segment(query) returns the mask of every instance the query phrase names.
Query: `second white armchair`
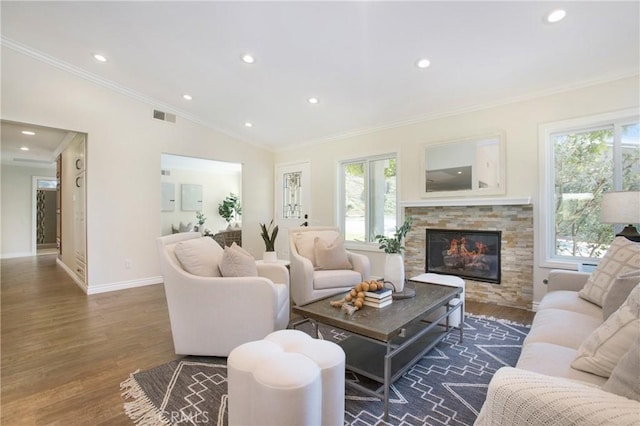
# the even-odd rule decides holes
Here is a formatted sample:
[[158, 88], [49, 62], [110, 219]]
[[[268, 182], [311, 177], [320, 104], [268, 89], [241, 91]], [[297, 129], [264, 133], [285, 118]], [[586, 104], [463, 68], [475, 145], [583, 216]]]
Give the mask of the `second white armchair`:
[[291, 295], [293, 302], [300, 306], [322, 298], [331, 296], [348, 290], [362, 281], [370, 279], [370, 266], [369, 257], [344, 250], [342, 237], [338, 229], [334, 227], [301, 227], [289, 230], [290, 253]]

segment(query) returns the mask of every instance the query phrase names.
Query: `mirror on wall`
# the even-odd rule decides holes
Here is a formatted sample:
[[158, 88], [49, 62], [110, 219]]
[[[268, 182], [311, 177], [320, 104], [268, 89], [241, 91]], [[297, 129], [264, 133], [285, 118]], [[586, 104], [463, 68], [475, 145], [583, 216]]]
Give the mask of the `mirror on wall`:
[[226, 229], [228, 225], [218, 212], [218, 205], [231, 193], [237, 194], [242, 199], [242, 164], [163, 153], [161, 157], [161, 180], [160, 193], [161, 235], [168, 235], [172, 233], [190, 231], [198, 226], [198, 213], [204, 218], [204, 223], [199, 230], [216, 234]]
[[422, 193], [423, 197], [505, 194], [505, 172], [504, 137], [500, 134], [492, 134], [484, 136], [426, 145], [423, 152], [422, 187]]

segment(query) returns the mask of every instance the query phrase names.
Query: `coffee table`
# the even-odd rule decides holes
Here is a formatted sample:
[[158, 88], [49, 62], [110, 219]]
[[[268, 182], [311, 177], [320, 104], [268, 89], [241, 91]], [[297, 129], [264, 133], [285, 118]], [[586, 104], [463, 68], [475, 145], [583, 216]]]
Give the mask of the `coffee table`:
[[[459, 310], [460, 316], [460, 342], [463, 338], [464, 318], [463, 302], [453, 306], [448, 303], [462, 292], [462, 288], [445, 286], [429, 283], [409, 281], [407, 285], [415, 289], [415, 297], [408, 299], [395, 299], [390, 305], [379, 309], [366, 306], [350, 315], [340, 309], [330, 305], [330, 300], [340, 300], [346, 293], [319, 300], [306, 305], [292, 307], [292, 312], [301, 315], [304, 319], [293, 324], [294, 328], [307, 320], [313, 324], [317, 336], [317, 327], [318, 323], [336, 327], [352, 334], [338, 343], [346, 353], [346, 369], [361, 375], [381, 384], [377, 389], [371, 389], [348, 379], [345, 384], [384, 401], [384, 419], [388, 420], [390, 386], [443, 339], [450, 330], [448, 319], [454, 311]], [[424, 318], [443, 306], [447, 307], [442, 314], [428, 322]], [[445, 325], [438, 324], [445, 318]]]

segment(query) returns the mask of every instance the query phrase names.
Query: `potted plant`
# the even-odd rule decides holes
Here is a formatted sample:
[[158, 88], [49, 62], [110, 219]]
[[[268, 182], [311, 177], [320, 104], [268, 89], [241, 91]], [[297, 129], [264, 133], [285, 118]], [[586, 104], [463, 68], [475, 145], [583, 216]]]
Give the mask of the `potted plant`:
[[264, 223], [260, 223], [261, 231], [261, 236], [265, 244], [265, 251], [263, 257], [264, 262], [268, 263], [277, 262], [277, 255], [275, 251], [275, 242], [278, 232], [278, 226], [273, 227], [273, 218], [267, 227]]
[[242, 210], [238, 196], [235, 194], [231, 193], [218, 205], [218, 212], [223, 219], [227, 222], [228, 228], [231, 227], [231, 221], [237, 221], [237, 216], [242, 214]]
[[384, 273], [385, 282], [390, 282], [394, 288], [394, 292], [400, 293], [404, 291], [404, 285], [405, 279], [403, 258], [402, 253], [405, 248], [402, 244], [404, 239], [412, 227], [413, 219], [410, 215], [399, 228], [397, 227], [393, 237], [387, 237], [383, 235], [376, 235], [375, 238], [379, 244], [379, 248], [384, 250], [386, 254]]
[[203, 236], [205, 231], [203, 226], [207, 219], [201, 211], [200, 211], [196, 213], [197, 224], [197, 228], [196, 230], [200, 232]]

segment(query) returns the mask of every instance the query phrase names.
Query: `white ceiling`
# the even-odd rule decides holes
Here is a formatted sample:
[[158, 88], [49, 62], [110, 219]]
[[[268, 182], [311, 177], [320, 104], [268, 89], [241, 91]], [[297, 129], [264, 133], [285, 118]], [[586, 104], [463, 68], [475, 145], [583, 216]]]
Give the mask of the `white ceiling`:
[[[151, 99], [155, 107], [201, 123], [238, 138], [274, 150], [431, 118], [638, 74], [640, 70], [640, 2], [589, 1], [571, 2], [532, 1], [488, 2], [483, 1], [355, 2], [49, 2], [1, 1], [1, 40], [6, 47], [42, 53], [82, 74], [95, 76], [139, 98]], [[561, 6], [568, 16], [556, 25], [543, 23], [544, 14]], [[425, 56], [432, 62], [430, 68], [418, 69], [414, 63]], [[255, 55], [255, 63], [250, 65], [239, 60], [244, 53]], [[100, 64], [91, 57], [97, 51], [110, 59]], [[312, 95], [321, 101], [314, 106], [306, 101]], [[190, 102], [181, 98], [186, 92], [194, 97]], [[246, 120], [254, 124], [250, 129], [244, 126]]]

